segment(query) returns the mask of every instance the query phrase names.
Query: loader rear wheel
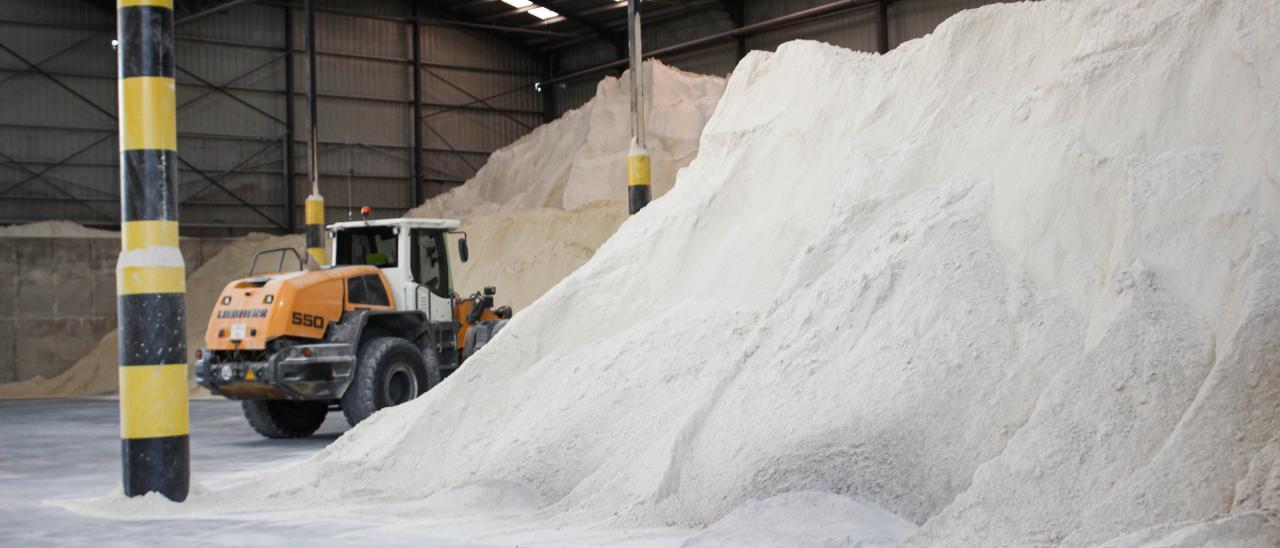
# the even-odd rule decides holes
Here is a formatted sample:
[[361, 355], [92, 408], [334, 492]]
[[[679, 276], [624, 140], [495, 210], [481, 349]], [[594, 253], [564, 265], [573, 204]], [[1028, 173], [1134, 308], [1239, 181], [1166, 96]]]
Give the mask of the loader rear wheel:
[[322, 425], [328, 411], [328, 403], [312, 401], [260, 400], [243, 400], [242, 409], [250, 425], [260, 434], [265, 437], [275, 439], [297, 438], [310, 436]]
[[342, 409], [350, 425], [354, 426], [382, 408], [394, 406], [414, 399], [438, 382], [439, 374], [433, 366], [435, 362], [427, 357], [413, 344], [405, 339], [393, 337], [382, 337], [369, 340], [359, 349], [357, 366], [354, 377], [342, 398]]

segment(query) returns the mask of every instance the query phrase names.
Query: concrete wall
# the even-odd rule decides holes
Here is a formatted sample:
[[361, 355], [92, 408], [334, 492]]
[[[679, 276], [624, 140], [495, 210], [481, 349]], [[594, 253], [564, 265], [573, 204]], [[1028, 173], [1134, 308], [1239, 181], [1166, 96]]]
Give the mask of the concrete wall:
[[[98, 344], [99, 340], [116, 327], [115, 263], [120, 250], [119, 240], [112, 238], [0, 238], [0, 383], [26, 380], [37, 376], [52, 377], [68, 368]], [[226, 246], [228, 239], [185, 238], [180, 243], [189, 273]]]

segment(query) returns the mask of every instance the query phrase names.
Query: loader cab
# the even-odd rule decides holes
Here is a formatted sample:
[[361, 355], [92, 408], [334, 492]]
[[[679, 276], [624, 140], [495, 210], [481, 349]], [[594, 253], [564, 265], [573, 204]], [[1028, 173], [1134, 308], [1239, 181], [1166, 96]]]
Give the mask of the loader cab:
[[453, 288], [449, 257], [448, 234], [459, 227], [459, 221], [443, 219], [384, 219], [386, 220], [342, 222], [331, 225], [331, 255], [334, 266], [353, 265], [368, 265], [377, 267], [387, 279], [393, 293], [393, 306], [399, 310], [422, 310], [432, 322], [453, 322]]

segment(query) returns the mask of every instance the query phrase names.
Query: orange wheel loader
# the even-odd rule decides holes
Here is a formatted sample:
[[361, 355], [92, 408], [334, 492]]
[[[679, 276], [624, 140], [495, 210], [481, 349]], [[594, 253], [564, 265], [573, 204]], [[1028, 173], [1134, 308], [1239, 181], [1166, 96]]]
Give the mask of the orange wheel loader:
[[[197, 382], [215, 394], [242, 401], [243, 412], [254, 430], [269, 438], [308, 437], [320, 427], [329, 411], [340, 409], [353, 427], [380, 409], [409, 401], [435, 386], [502, 329], [511, 314], [509, 307], [493, 308], [493, 287], [463, 299], [454, 293], [446, 239], [457, 234], [458, 260], [468, 260], [467, 241], [455, 219], [392, 219], [331, 224], [330, 265], [318, 265], [309, 256], [290, 248], [264, 251], [255, 256], [248, 277], [230, 282], [217, 300], [196, 364]], [[285, 269], [296, 262], [297, 269]]]

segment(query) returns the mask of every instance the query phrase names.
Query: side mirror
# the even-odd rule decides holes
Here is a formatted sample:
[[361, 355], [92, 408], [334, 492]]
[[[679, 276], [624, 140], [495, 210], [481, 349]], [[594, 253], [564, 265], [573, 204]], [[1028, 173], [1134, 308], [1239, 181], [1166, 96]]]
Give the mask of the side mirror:
[[457, 247], [458, 245], [458, 252], [460, 261], [464, 263], [468, 261], [469, 257], [469, 250], [466, 238], [458, 239]]

